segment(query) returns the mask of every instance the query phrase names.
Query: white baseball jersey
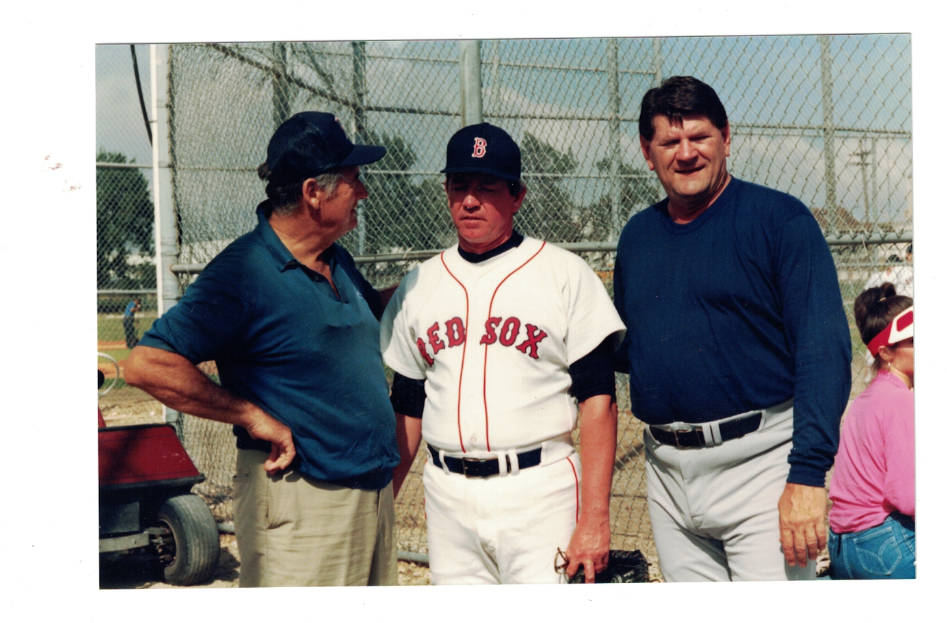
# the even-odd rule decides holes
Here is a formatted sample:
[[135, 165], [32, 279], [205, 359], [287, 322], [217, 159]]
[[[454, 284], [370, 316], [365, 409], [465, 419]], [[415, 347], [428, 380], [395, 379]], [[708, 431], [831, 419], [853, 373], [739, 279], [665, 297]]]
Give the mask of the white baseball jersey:
[[608, 335], [625, 329], [600, 279], [580, 257], [553, 245], [528, 237], [517, 247], [477, 264], [463, 260], [455, 246], [415, 268], [402, 282], [387, 307], [381, 322], [381, 346], [385, 363], [403, 376], [425, 381], [426, 399], [422, 422], [422, 438], [442, 451], [481, 454], [527, 447], [570, 433], [575, 428], [578, 408], [570, 392], [569, 366], [599, 345]]

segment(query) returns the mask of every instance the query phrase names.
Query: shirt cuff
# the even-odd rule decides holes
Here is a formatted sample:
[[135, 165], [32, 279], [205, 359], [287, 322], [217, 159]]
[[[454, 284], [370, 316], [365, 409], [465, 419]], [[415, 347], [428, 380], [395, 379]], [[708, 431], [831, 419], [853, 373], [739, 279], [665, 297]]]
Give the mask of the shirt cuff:
[[800, 464], [791, 464], [787, 483], [797, 484], [816, 487], [824, 487], [826, 472], [818, 468], [812, 466]]

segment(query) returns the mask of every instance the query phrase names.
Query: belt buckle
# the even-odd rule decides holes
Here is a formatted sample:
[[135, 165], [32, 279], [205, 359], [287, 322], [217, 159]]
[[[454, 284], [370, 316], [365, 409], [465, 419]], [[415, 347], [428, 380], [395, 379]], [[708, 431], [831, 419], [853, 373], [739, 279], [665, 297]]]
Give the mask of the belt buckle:
[[690, 431], [681, 431], [674, 429], [670, 431], [673, 434], [675, 446], [679, 448], [682, 447], [681, 442], [679, 439], [678, 434], [680, 432], [692, 432]]
[[486, 478], [486, 476], [479, 474], [468, 474], [468, 464], [473, 465], [481, 465], [493, 459], [486, 459], [466, 457], [461, 457], [461, 464], [464, 476], [470, 478]]
[[[673, 430], [671, 431], [674, 436], [675, 446], [680, 448], [693, 447], [690, 445], [683, 445], [678, 436], [679, 433], [699, 433], [700, 431], [696, 429], [685, 430]], [[704, 447], [704, 443], [703, 436], [699, 434], [698, 439], [700, 443], [700, 447]]]
[[672, 434], [674, 438], [675, 446], [681, 448], [694, 447], [690, 445], [683, 445], [678, 435], [681, 433], [696, 434], [699, 442], [699, 447], [706, 447], [706, 441], [704, 438], [702, 427], [698, 426], [689, 425], [681, 423], [672, 423], [671, 428], [668, 432]]

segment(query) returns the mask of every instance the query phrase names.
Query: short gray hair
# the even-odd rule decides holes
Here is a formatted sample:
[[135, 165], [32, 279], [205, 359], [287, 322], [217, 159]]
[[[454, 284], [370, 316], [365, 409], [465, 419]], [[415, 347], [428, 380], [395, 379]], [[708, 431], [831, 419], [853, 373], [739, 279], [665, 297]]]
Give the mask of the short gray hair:
[[[302, 197], [302, 181], [280, 187], [274, 187], [272, 183], [268, 183], [265, 191], [270, 202], [272, 214], [283, 216], [291, 214], [296, 210]], [[313, 177], [318, 185], [330, 198], [334, 195], [343, 176], [339, 170], [334, 170]], [[261, 179], [268, 181], [270, 177], [270, 171], [265, 163], [258, 168], [258, 174]]]

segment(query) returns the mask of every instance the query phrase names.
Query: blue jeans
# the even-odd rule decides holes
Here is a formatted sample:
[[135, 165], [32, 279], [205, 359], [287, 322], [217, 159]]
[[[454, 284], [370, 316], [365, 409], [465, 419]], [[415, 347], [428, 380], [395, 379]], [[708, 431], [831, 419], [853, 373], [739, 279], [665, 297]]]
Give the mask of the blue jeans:
[[915, 527], [913, 519], [896, 512], [888, 516], [882, 524], [860, 532], [837, 534], [829, 529], [828, 544], [831, 561], [831, 579], [912, 579], [916, 578], [915, 565]]

